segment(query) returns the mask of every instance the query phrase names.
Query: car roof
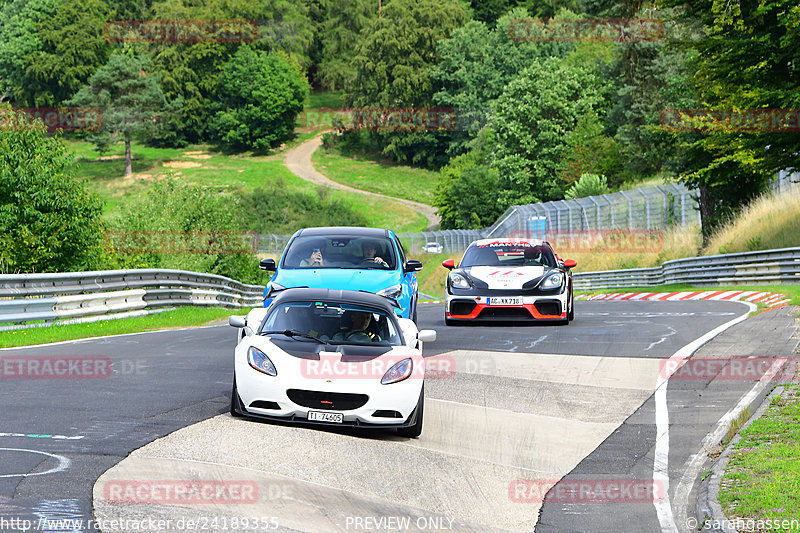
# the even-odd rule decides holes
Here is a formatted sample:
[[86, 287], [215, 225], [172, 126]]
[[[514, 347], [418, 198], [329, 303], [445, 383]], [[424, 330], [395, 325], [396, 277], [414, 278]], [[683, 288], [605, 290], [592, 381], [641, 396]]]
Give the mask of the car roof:
[[322, 227], [306, 228], [302, 229], [298, 232], [298, 236], [320, 236], [341, 235], [367, 237], [389, 237], [390, 233], [388, 229], [381, 228], [361, 227], [339, 226], [341, 227]]
[[322, 301], [344, 303], [362, 305], [378, 308], [393, 316], [394, 312], [391, 302], [387, 298], [371, 293], [363, 291], [340, 290], [317, 288], [289, 288], [280, 292], [273, 301], [272, 305], [296, 301]]
[[549, 244], [545, 241], [538, 239], [510, 238], [503, 239], [501, 238], [497, 238], [493, 239], [482, 239], [474, 241], [471, 245], [483, 246], [493, 244], [508, 244], [512, 245], [519, 244], [524, 244], [538, 246], [545, 244]]

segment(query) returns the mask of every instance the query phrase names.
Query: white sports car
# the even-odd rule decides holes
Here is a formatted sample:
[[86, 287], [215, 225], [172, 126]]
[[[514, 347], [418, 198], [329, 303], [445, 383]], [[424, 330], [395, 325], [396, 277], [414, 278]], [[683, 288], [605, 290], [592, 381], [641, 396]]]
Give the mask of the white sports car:
[[390, 299], [361, 291], [296, 288], [282, 291], [267, 309], [255, 308], [246, 316], [231, 316], [229, 323], [240, 330], [239, 341], [235, 351], [234, 375], [230, 411], [232, 415], [302, 423], [367, 427], [396, 428], [401, 436], [416, 437], [421, 434], [423, 419], [425, 362], [422, 356], [422, 343], [435, 340], [436, 332], [432, 330], [419, 331], [412, 320], [397, 317]]
[[533, 320], [550, 321], [566, 324], [574, 318], [572, 275], [571, 270], [577, 263], [572, 260], [562, 261], [553, 251], [548, 242], [532, 239], [485, 239], [472, 242], [465, 252], [457, 268], [452, 259], [444, 261], [442, 265], [450, 270], [446, 284], [445, 322], [449, 325], [467, 321], [510, 320]]

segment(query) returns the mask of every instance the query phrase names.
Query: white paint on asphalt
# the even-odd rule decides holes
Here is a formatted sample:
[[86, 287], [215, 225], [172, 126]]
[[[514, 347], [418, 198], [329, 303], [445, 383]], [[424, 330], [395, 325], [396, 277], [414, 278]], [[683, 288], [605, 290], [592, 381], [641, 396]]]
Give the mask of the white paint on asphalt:
[[[669, 494], [669, 416], [667, 400], [667, 388], [669, 376], [664, 376], [660, 372], [655, 395], [655, 413], [657, 433], [654, 457], [653, 478], [656, 483], [660, 482], [665, 496], [654, 504], [662, 532], [678, 533]], [[727, 329], [744, 320], [757, 308], [754, 304], [746, 302], [739, 302], [749, 307], [747, 312], [732, 320], [723, 324], [683, 347], [665, 361], [662, 369], [673, 369], [670, 375], [689, 357], [704, 344]]]
[[17, 448], [0, 448], [0, 452], [18, 452], [38, 454], [46, 456], [58, 460], [58, 465], [44, 472], [32, 472], [17, 474], [0, 474], [0, 478], [28, 477], [45, 475], [58, 472], [65, 470], [70, 466], [71, 462], [68, 458], [58, 455], [36, 450]]

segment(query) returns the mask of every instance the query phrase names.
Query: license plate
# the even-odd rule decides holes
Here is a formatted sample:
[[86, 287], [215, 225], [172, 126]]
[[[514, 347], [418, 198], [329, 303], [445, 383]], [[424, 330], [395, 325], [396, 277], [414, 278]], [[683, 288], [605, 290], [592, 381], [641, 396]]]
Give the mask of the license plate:
[[314, 411], [309, 411], [307, 417], [308, 421], [316, 421], [332, 423], [343, 423], [343, 413], [326, 412]]
[[524, 300], [520, 297], [491, 297], [487, 303], [490, 305], [522, 305]]

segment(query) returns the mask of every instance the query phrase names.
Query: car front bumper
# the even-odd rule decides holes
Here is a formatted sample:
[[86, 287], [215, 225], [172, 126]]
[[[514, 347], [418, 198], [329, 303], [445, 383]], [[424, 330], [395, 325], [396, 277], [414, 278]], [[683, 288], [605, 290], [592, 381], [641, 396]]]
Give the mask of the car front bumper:
[[450, 320], [458, 320], [473, 321], [477, 320], [496, 321], [521, 320], [544, 321], [562, 321], [567, 319], [567, 297], [564, 293], [560, 295], [532, 296], [521, 296], [511, 297], [521, 299], [521, 304], [491, 304], [491, 296], [471, 296], [447, 295], [445, 317]]

